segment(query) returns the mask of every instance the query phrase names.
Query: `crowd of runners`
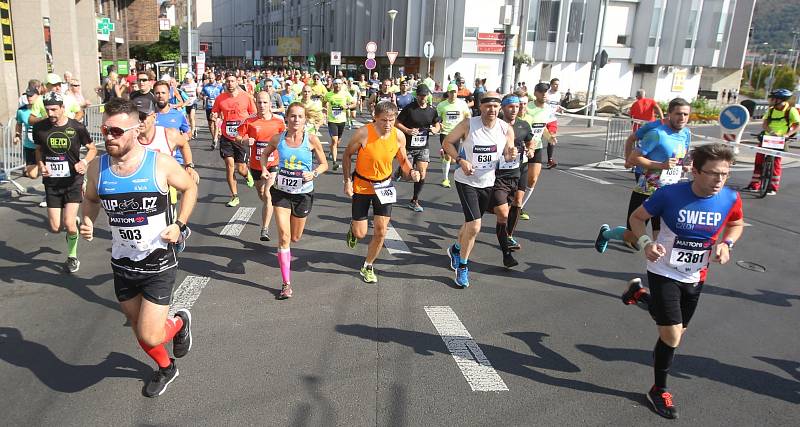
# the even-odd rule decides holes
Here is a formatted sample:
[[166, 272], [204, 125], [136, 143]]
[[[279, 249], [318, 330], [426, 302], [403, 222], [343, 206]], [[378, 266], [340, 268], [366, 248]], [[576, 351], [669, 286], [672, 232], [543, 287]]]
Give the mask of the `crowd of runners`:
[[[455, 283], [462, 288], [470, 287], [469, 262], [485, 213], [495, 214], [495, 232], [502, 265], [510, 269], [519, 264], [514, 255], [525, 253], [513, 234], [522, 220], [530, 218], [523, 208], [530, 202], [542, 167], [556, 167], [553, 149], [557, 142], [558, 80], [503, 94], [482, 87], [482, 80], [470, 92], [459, 75], [441, 86], [427, 78], [379, 79], [377, 73], [357, 79], [291, 70], [208, 72], [196, 84], [191, 74], [181, 86], [167, 75], [158, 80], [150, 70], [138, 73], [129, 95], [111, 94], [105, 103], [101, 132], [105, 150], [101, 155], [75, 112], [81, 111], [60, 90], [60, 81], [48, 75], [46, 91], [27, 91], [24, 96], [30, 110], [18, 132], [32, 152], [31, 177], [43, 176], [50, 231], [66, 231], [68, 273], [78, 272], [78, 234], [90, 242], [101, 207], [106, 213], [112, 234], [111, 265], [116, 295], [140, 345], [159, 367], [142, 390], [149, 398], [162, 394], [178, 374], [174, 359], [185, 356], [192, 347], [191, 315], [187, 309], [168, 316], [180, 253], [187, 243], [191, 214], [197, 202], [199, 178], [191, 154], [197, 132], [194, 111], [204, 108], [212, 143], [223, 161], [230, 195], [227, 207], [239, 206], [239, 178], [263, 201], [260, 241], [270, 242], [269, 225], [274, 216], [277, 230], [277, 262], [281, 275], [279, 300], [292, 299], [291, 244], [299, 241], [312, 214], [316, 182], [329, 170], [342, 169], [342, 191], [351, 201], [350, 223], [340, 236], [351, 250], [372, 231], [360, 275], [366, 283], [378, 283], [376, 268], [394, 206], [398, 203], [397, 183], [402, 180], [413, 182], [413, 194], [406, 205], [418, 214], [425, 212], [424, 189], [432, 151], [441, 157], [444, 188], [454, 186], [463, 211], [463, 223], [443, 252], [442, 265], [453, 269]], [[658, 415], [676, 419], [678, 410], [666, 383], [673, 356], [695, 310], [710, 262], [726, 263], [744, 227], [739, 193], [725, 186], [734, 158], [732, 149], [720, 143], [690, 148], [689, 103], [677, 97], [670, 102], [664, 117], [632, 132], [629, 162], [637, 171], [629, 208], [617, 218], [626, 226], [601, 225], [594, 247], [603, 254], [610, 240], [620, 240], [645, 254], [648, 286], [633, 277], [622, 295], [623, 304], [645, 304], [656, 323], [658, 336], [653, 354], [654, 382], [647, 395]], [[784, 134], [797, 132], [798, 119], [792, 116], [780, 130]], [[443, 88], [443, 100], [434, 102], [433, 93]], [[773, 109], [779, 110], [785, 99], [773, 99]], [[164, 346], [172, 343], [172, 358]], [[344, 138], [345, 128], [356, 128]]]

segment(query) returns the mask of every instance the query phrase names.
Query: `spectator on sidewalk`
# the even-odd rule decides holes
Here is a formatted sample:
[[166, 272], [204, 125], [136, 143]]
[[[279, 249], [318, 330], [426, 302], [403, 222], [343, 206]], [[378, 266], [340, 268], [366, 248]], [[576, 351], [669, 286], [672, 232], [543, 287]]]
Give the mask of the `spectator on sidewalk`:
[[727, 93], [727, 89], [723, 89], [721, 95], [720, 101], [721, 103], [725, 103], [726, 101]]

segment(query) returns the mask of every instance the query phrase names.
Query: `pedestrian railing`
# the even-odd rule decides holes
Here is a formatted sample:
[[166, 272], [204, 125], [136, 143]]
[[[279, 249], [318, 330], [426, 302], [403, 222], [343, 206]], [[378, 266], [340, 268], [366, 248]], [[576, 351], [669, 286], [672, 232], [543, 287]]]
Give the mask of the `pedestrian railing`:
[[606, 141], [603, 160], [606, 161], [610, 158], [624, 158], [624, 150], [625, 142], [632, 130], [633, 121], [629, 118], [610, 118], [607, 124], [607, 128]]
[[2, 165], [0, 181], [9, 182], [15, 186], [21, 192], [25, 192], [25, 188], [15, 181], [12, 176], [13, 172], [25, 170], [25, 161], [22, 141], [15, 143], [14, 138], [16, 131], [16, 119], [11, 117], [5, 125], [0, 124], [0, 138], [2, 138], [2, 153], [0, 153], [0, 161]]
[[102, 119], [104, 111], [104, 104], [94, 105], [84, 108], [84, 116], [83, 123], [96, 146], [104, 145], [104, 138], [101, 133], [100, 128], [102, 124]]

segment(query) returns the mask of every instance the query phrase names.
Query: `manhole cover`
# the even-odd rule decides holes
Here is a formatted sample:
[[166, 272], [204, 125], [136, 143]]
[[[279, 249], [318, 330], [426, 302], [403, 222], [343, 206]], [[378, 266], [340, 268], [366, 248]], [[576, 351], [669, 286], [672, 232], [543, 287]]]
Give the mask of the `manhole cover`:
[[748, 261], [741, 260], [736, 262], [736, 266], [737, 265], [742, 268], [753, 271], [761, 273], [765, 273], [767, 271], [766, 267], [756, 263]]

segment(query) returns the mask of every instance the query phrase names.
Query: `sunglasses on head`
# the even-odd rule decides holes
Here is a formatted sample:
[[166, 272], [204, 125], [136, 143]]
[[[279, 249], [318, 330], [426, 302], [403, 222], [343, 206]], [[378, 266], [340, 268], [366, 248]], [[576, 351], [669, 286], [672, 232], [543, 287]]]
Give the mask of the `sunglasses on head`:
[[114, 126], [110, 127], [103, 124], [100, 129], [101, 135], [105, 136], [110, 135], [115, 139], [122, 137], [127, 131], [140, 127], [138, 124], [133, 126], [125, 128], [122, 128]]

